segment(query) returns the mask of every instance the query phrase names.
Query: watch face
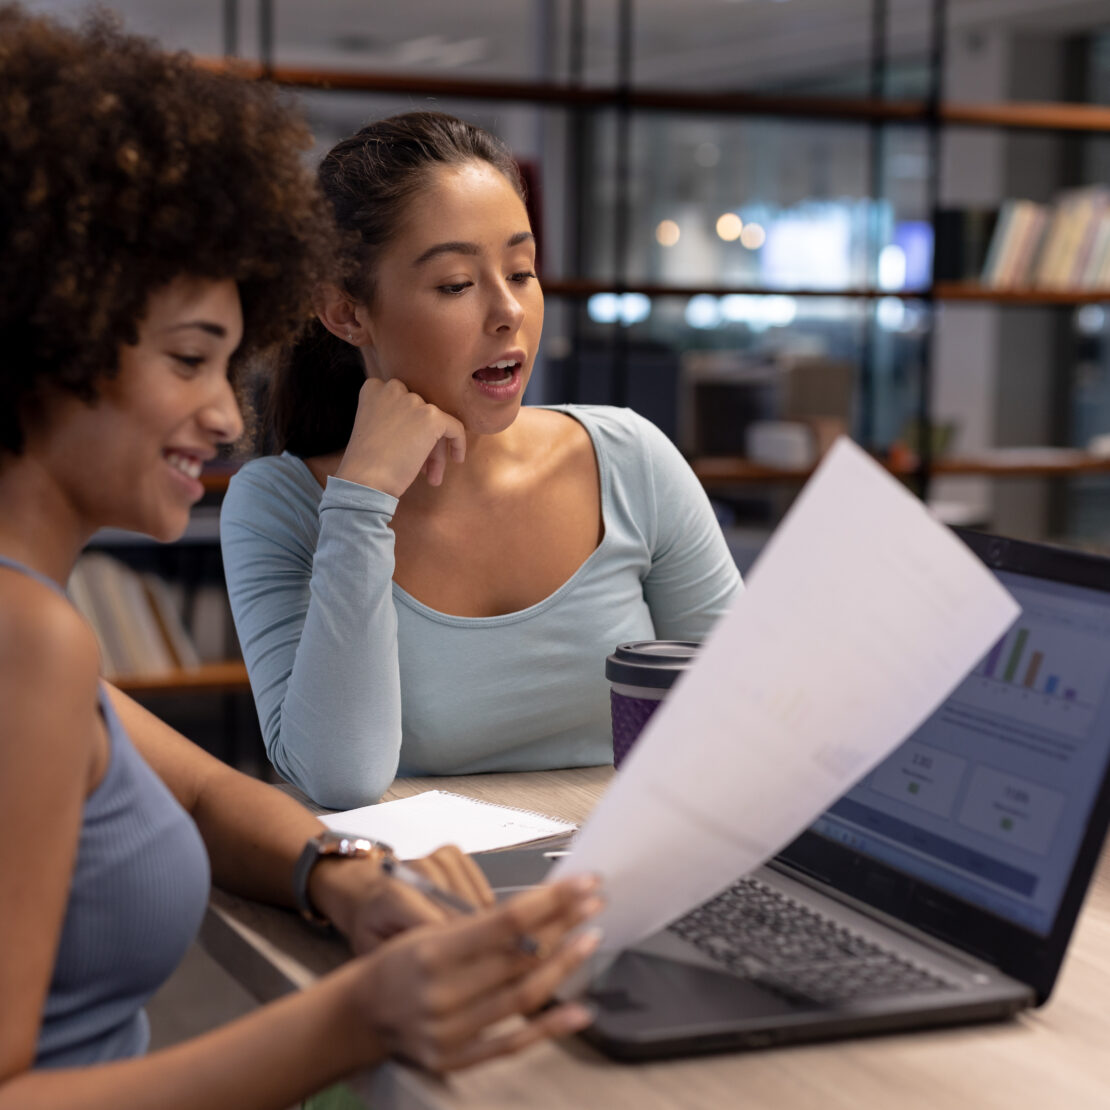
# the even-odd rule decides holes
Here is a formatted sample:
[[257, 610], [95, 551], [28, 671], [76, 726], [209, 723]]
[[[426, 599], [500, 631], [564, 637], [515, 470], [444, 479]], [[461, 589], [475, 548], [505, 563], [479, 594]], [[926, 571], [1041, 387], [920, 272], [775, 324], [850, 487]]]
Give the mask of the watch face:
[[337, 855], [345, 857], [360, 857], [368, 855], [377, 848], [381, 849], [385, 847], [363, 837], [335, 830], [328, 830], [316, 838], [319, 853], [323, 855]]

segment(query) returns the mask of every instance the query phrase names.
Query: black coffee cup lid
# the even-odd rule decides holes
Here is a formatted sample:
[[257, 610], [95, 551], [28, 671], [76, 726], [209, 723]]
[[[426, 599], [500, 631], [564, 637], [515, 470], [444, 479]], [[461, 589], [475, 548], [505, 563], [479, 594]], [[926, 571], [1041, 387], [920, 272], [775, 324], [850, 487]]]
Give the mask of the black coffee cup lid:
[[606, 658], [605, 675], [609, 681], [626, 685], [662, 689], [669, 688], [675, 680], [691, 662], [700, 645], [696, 642], [673, 640], [646, 640], [621, 644]]

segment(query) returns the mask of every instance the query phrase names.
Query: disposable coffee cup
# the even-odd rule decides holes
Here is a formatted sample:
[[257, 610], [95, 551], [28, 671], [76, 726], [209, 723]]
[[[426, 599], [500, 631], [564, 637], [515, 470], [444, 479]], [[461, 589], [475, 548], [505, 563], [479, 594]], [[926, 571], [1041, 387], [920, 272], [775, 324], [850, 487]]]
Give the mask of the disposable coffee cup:
[[692, 662], [699, 646], [697, 642], [670, 640], [647, 640], [622, 644], [606, 659], [605, 674], [611, 685], [610, 691], [614, 766], [619, 766], [641, 733], [643, 728], [677, 680]]

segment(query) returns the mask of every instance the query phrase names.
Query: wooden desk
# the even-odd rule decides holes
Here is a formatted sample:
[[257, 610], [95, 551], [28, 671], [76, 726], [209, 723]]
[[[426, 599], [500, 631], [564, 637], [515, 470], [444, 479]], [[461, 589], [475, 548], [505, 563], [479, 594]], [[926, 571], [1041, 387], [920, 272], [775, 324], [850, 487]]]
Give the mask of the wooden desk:
[[[1006, 1023], [636, 1065], [614, 1064], [577, 1039], [537, 1047], [518, 1057], [495, 1062], [441, 1082], [392, 1062], [351, 1081], [370, 1107], [406, 1110], [536, 1110], [603, 1107], [607, 1110], [809, 1110], [887, 1110], [1057, 1110], [1103, 1110], [1110, 1105], [1110, 853], [1104, 855], [1055, 994], [1046, 1007]], [[342, 944], [311, 932], [294, 914], [215, 893], [200, 941], [253, 995], [265, 1001], [308, 983], [346, 958]], [[436, 786], [581, 822], [599, 797], [612, 772], [608, 767], [553, 772], [407, 780], [396, 784], [386, 797], [401, 797]]]

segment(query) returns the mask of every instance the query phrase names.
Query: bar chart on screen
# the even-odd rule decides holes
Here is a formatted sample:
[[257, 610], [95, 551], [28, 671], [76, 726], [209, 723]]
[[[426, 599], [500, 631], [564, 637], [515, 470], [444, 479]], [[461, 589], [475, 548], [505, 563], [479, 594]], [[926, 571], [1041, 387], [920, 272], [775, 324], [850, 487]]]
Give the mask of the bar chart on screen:
[[[1019, 718], [1027, 724], [1082, 740], [1088, 735], [1094, 714], [1103, 699], [1110, 674], [1110, 625], [1089, 620], [1077, 614], [1074, 618], [1044, 612], [1026, 603], [1021, 618], [992, 648], [959, 689], [958, 700], [976, 708]], [[1084, 632], [1085, 651], [1077, 651], [1075, 631]]]

